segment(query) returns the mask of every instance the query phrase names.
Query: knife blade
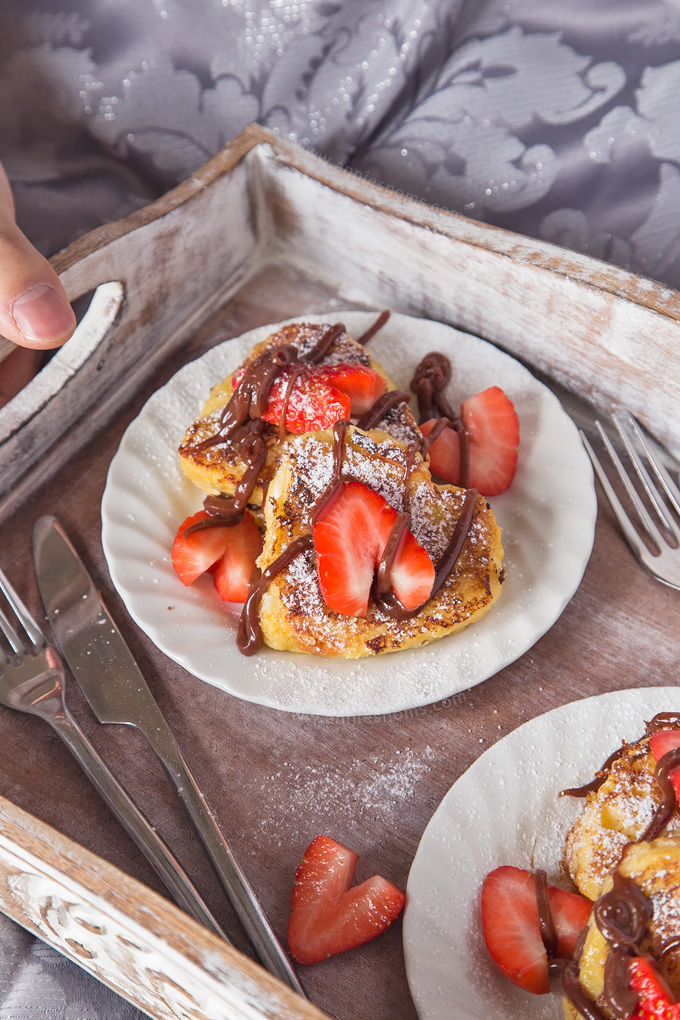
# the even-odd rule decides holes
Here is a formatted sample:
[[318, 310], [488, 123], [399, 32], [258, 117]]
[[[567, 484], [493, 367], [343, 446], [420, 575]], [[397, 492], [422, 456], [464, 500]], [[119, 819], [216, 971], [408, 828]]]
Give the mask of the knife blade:
[[289, 958], [266, 917], [248, 880], [230, 848], [214, 816], [188, 767], [177, 742], [122, 635], [109, 613], [81, 559], [61, 526], [53, 516], [47, 514], [35, 523], [33, 537], [34, 564], [44, 608], [64, 657], [90, 707], [101, 723], [132, 725], [142, 731], [166, 769], [207, 851], [217, 875], [263, 965], [301, 995], [305, 994]]

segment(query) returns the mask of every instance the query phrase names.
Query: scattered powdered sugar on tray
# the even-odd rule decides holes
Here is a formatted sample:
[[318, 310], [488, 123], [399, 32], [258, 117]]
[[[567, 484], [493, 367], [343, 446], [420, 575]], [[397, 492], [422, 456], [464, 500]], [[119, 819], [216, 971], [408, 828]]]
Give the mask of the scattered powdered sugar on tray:
[[[306, 765], [302, 768], [284, 761], [277, 770], [263, 778], [261, 785], [262, 791], [278, 799], [281, 795], [281, 786], [286, 787], [283, 796], [290, 807], [290, 815], [307, 819], [316, 806], [351, 801], [353, 819], [379, 819], [381, 824], [393, 817], [398, 818], [403, 811], [405, 801], [415, 798], [417, 785], [432, 769], [436, 756], [434, 748], [427, 746], [417, 753], [408, 747], [395, 751], [390, 761], [374, 753], [360, 762], [352, 761], [325, 766]], [[266, 839], [278, 846], [282, 845], [275, 813], [269, 817], [264, 813], [259, 825]], [[366, 777], [367, 768], [372, 772]]]

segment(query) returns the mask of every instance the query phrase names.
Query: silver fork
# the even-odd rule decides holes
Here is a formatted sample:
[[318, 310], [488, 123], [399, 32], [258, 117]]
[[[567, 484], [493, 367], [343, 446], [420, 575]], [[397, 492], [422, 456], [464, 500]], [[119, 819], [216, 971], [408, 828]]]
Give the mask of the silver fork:
[[598, 433], [637, 516], [637, 524], [642, 533], [642, 537], [618, 496], [586, 435], [581, 430], [581, 436], [606, 496], [629, 544], [641, 565], [658, 580], [680, 590], [680, 490], [663, 463], [660, 454], [655, 451], [630, 413], [611, 416], [629, 461], [649, 502], [650, 510], [641, 497], [631, 478], [630, 469], [626, 468], [600, 421], [595, 422]]
[[14, 653], [8, 656], [0, 644], [0, 703], [15, 710], [35, 715], [47, 722], [65, 743], [99, 793], [156, 871], [180, 907], [211, 931], [227, 941], [227, 937], [176, 858], [123, 788], [68, 711], [64, 699], [64, 669], [58, 654], [50, 646], [36, 623], [0, 569], [0, 586], [19, 626], [12, 623], [0, 606], [0, 629]]

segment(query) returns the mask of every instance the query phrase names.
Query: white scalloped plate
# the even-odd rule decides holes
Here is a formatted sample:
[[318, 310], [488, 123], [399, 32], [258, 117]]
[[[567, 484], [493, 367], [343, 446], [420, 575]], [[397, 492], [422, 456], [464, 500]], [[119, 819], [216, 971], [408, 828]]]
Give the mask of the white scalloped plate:
[[[113, 581], [133, 618], [161, 650], [198, 677], [244, 699], [289, 711], [335, 716], [391, 713], [434, 702], [479, 683], [522, 655], [554, 624], [578, 587], [593, 547], [596, 501], [591, 467], [576, 429], [553, 393], [515, 360], [488, 343], [442, 324], [395, 314], [371, 342], [371, 353], [383, 364], [398, 386], [407, 388], [414, 368], [423, 355], [436, 348], [451, 356], [455, 375], [448, 391], [454, 405], [489, 386], [500, 384], [516, 404], [521, 432], [518, 471], [510, 491], [491, 501], [504, 533], [506, 580], [499, 602], [482, 621], [459, 634], [420, 649], [355, 661], [321, 658], [266, 649], [249, 659], [242, 656], [234, 645], [239, 608], [224, 606], [215, 596], [209, 576], [186, 589], [172, 571], [170, 551], [178, 523], [201, 507], [202, 494], [182, 476], [176, 451], [186, 426], [197, 416], [210, 388], [240, 364], [253, 345], [278, 327], [272, 324], [216, 347], [181, 370], [150, 399], [128, 429], [111, 464], [102, 503], [103, 545]], [[345, 322], [350, 333], [358, 337], [375, 319], [375, 313], [339, 312], [331, 315], [303, 317], [310, 321]]]
[[502, 976], [488, 956], [481, 931], [480, 896], [483, 879], [492, 869], [506, 864], [524, 868], [544, 868], [550, 881], [560, 882], [560, 863], [565, 835], [582, 809], [582, 800], [558, 796], [560, 790], [585, 784], [623, 740], [632, 741], [643, 735], [645, 722], [660, 711], [680, 711], [680, 688], [658, 687], [608, 693], [568, 704], [525, 723], [486, 751], [449, 790], [425, 830], [409, 874], [403, 932], [407, 977], [420, 1020], [490, 1020], [563, 1020], [559, 994], [536, 996], [518, 989]]

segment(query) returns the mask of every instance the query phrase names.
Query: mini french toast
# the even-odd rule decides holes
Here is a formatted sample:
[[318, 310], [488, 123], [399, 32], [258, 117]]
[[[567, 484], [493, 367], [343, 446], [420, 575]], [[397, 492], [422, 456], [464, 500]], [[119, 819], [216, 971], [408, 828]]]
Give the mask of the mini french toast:
[[573, 961], [563, 975], [565, 1020], [601, 1019], [608, 1020], [625, 1017], [670, 1019], [680, 1016], [680, 1007], [676, 1006], [680, 992], [680, 839], [677, 833], [663, 835], [651, 841], [629, 844], [614, 872], [605, 879]]
[[[587, 792], [584, 810], [569, 832], [565, 844], [564, 865], [580, 892], [591, 900], [596, 900], [606, 876], [614, 870], [626, 845], [649, 837], [652, 824], [658, 832], [665, 795], [656, 778], [659, 755], [669, 738], [661, 737], [661, 733], [673, 734], [680, 744], [680, 719], [674, 714], [662, 714], [651, 721], [644, 736], [634, 743], [623, 745], [602, 768], [595, 788]], [[672, 811], [667, 810], [663, 827], [667, 833], [680, 832], [680, 815], [672, 802]]]
[[[385, 312], [358, 342], [348, 335], [343, 324], [289, 323], [255, 346], [242, 366], [213, 389], [200, 418], [189, 426], [179, 449], [182, 470], [207, 494], [201, 510], [181, 524], [173, 545], [172, 562], [183, 583], [190, 584], [208, 570], [223, 601], [244, 602], [236, 644], [245, 655], [253, 654], [263, 643], [275, 649], [354, 658], [417, 647], [458, 631], [481, 618], [499, 597], [503, 580], [501, 532], [487, 499], [468, 484], [468, 453], [473, 453], [472, 466], [510, 482], [517, 458], [514, 407], [496, 386], [474, 398], [476, 429], [468, 444], [466, 426], [448, 405], [440, 405], [451, 367], [446, 356], [433, 352], [420, 363], [413, 379], [421, 413], [423, 403], [441, 418], [426, 438], [411, 413], [408, 393], [398, 389], [361, 344], [388, 318]], [[430, 471], [430, 451], [446, 431], [452, 484], [435, 484]]]
[[[472, 490], [436, 485], [420, 453], [381, 430], [364, 431], [348, 425], [340, 442], [335, 428], [288, 441], [265, 499], [265, 539], [258, 565], [263, 574], [297, 545], [300, 551], [269, 579], [260, 599], [259, 622], [266, 645], [277, 649], [353, 658], [417, 647], [453, 633], [480, 619], [497, 599], [501, 591], [503, 554], [500, 530], [488, 502]], [[399, 514], [408, 518], [409, 544], [405, 544], [391, 579], [397, 602], [380, 592], [379, 556]], [[335, 485], [337, 490], [327, 510], [321, 505]], [[382, 538], [378, 533], [382, 516], [386, 517]], [[459, 549], [452, 550], [458, 526]]]
[[[247, 494], [247, 505], [256, 512], [261, 509], [265, 492], [276, 470], [284, 444], [291, 435], [323, 429], [342, 416], [358, 420], [375, 407], [382, 429], [407, 443], [420, 439], [420, 433], [408, 404], [408, 395], [398, 391], [385, 371], [360, 344], [349, 336], [341, 323], [336, 326], [301, 322], [285, 325], [255, 346], [239, 370], [229, 375], [212, 389], [199, 417], [187, 429], [179, 449], [181, 467], [189, 479], [207, 493], [233, 497], [252, 469], [253, 442], [259, 443], [258, 469]], [[244, 421], [237, 424], [226, 413], [247, 372], [245, 380], [257, 405], [256, 389], [272, 366], [279, 371], [272, 390], [270, 414], [263, 406], [250, 419], [250, 429], [244, 429]], [[394, 393], [395, 400], [384, 395]]]

